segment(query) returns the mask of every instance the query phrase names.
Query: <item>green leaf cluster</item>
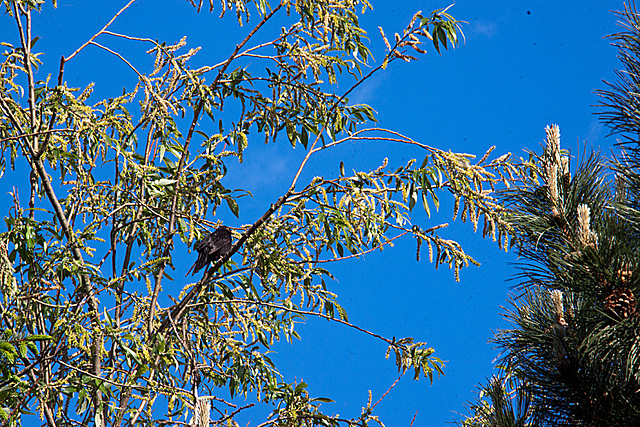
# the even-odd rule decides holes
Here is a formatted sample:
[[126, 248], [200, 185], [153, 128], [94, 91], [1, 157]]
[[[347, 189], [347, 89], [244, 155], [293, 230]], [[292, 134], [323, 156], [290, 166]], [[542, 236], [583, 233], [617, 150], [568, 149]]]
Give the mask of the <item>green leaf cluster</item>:
[[[41, 2], [6, 0], [4, 21], [13, 23], [21, 44], [5, 44], [0, 71], [0, 167], [7, 178], [21, 181], [28, 194], [15, 192], [0, 239], [1, 322], [6, 334], [0, 341], [0, 416], [17, 426], [23, 413], [36, 410], [48, 425], [133, 425], [215, 418], [217, 424], [231, 424], [253, 405], [238, 408], [228, 399], [241, 396], [272, 404], [272, 413], [262, 425], [364, 425], [378, 421], [371, 400], [361, 414], [348, 419], [322, 413], [321, 406], [328, 399], [310, 397], [303, 382], [288, 384], [268, 355], [276, 341], [299, 338], [296, 325], [315, 316], [353, 328], [385, 343], [401, 374], [413, 369], [415, 379], [443, 374], [443, 363], [429, 346], [410, 337], [388, 339], [350, 323], [347, 312], [332, 289], [333, 264], [380, 250], [406, 235], [415, 236], [418, 250], [427, 245], [431, 263], [451, 267], [457, 279], [460, 268], [477, 262], [456, 242], [443, 235], [447, 225], [427, 218], [428, 224], [412, 224], [411, 213], [417, 207], [433, 219], [443, 194], [452, 194], [454, 220], [458, 215], [506, 248], [511, 229], [492, 192], [508, 179], [528, 179], [508, 154], [489, 161], [490, 151], [476, 163], [472, 155], [443, 151], [377, 125], [373, 107], [349, 102], [349, 95], [362, 83], [397, 60], [412, 61], [430, 45], [437, 51], [458, 45], [459, 23], [445, 10], [416, 15], [392, 43], [381, 33], [388, 49], [379, 65], [373, 64], [367, 36], [358, 19], [370, 3], [356, 0], [221, 1], [221, 15], [234, 12], [240, 25], [251, 25], [221, 62], [193, 67], [200, 47], [189, 47], [185, 37], [174, 44], [112, 32], [108, 25], [60, 61], [56, 79], [35, 80], [36, 70], [43, 65], [31, 19]], [[245, 154], [284, 139], [302, 155], [288, 188], [256, 219], [243, 210], [252, 196], [251, 188], [232, 188], [227, 177], [230, 170], [246, 172]], [[305, 181], [307, 162], [323, 150], [336, 150], [348, 142], [398, 144], [408, 147], [423, 161], [390, 166], [386, 160], [377, 169], [348, 171], [343, 161], [337, 171], [327, 167], [320, 176]], [[99, 49], [131, 69], [131, 83], [122, 93], [96, 100], [94, 83], [79, 89], [66, 79], [65, 66], [82, 60], [81, 51]], [[221, 224], [231, 227], [234, 245], [195, 284], [178, 279], [186, 269], [182, 252]], [[145, 71], [112, 47], [115, 39], [146, 51], [154, 65]], [[267, 31], [275, 18], [284, 25], [258, 42], [254, 34]], [[210, 413], [212, 398], [221, 407]], [[118, 13], [130, 14], [129, 3]], [[199, 12], [204, 3], [191, 1]]]

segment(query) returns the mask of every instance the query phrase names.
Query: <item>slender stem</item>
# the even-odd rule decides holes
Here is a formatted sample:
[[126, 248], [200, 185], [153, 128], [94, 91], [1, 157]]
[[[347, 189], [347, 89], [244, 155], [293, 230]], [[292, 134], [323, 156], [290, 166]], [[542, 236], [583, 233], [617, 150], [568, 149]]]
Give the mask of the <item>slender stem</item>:
[[63, 82], [64, 70], [66, 62], [70, 61], [76, 55], [92, 42], [96, 38], [100, 35], [104, 33], [107, 28], [114, 22], [116, 18], [128, 8], [135, 0], [130, 0], [127, 4], [116, 13], [112, 18], [100, 31], [95, 34], [86, 42], [75, 51], [68, 57], [61, 56], [58, 75], [58, 86], [62, 86]]
[[125, 6], [121, 8], [103, 28], [95, 34], [86, 42], [82, 45], [75, 51], [71, 55], [64, 59], [64, 62], [68, 62], [87, 46], [92, 43], [94, 39], [96, 39], [99, 35], [103, 34], [106, 29], [114, 22], [117, 17], [127, 9], [129, 6], [137, 0], [130, 0]]
[[[174, 194], [171, 207], [171, 215], [167, 230], [167, 236], [163, 253], [164, 257], [168, 257], [173, 243], [174, 225], [176, 217], [176, 210], [179, 194], [180, 180], [189, 152], [189, 145], [205, 101], [204, 96], [196, 106], [193, 119], [183, 146], [182, 153], [177, 171], [175, 177], [176, 181], [173, 188]], [[283, 3], [281, 2], [255, 26], [240, 44], [236, 45], [236, 48], [223, 65], [211, 86], [214, 89], [228, 67], [238, 54], [238, 53], [265, 23], [273, 17], [276, 12], [282, 8]], [[160, 267], [156, 275], [154, 288], [147, 325], [149, 333], [152, 333], [153, 319], [155, 316], [155, 307], [159, 293], [162, 280], [166, 266], [164, 261]], [[177, 320], [182, 314], [182, 310], [201, 288], [203, 283], [202, 279], [181, 302], [177, 304], [171, 312], [173, 318]], [[257, 228], [256, 224], [262, 224], [266, 218], [263, 216], [242, 237], [225, 257], [225, 261], [240, 248], [239, 242], [244, 242]], [[169, 327], [168, 318], [163, 321], [158, 332], [166, 330]], [[218, 268], [223, 264], [219, 261], [217, 261]], [[282, 199], [281, 205], [287, 199]]]
[[[168, 257], [173, 243], [173, 238], [180, 182], [181, 175], [188, 155], [190, 142], [192, 138], [203, 104], [202, 100], [194, 111], [194, 116], [185, 141], [178, 168], [176, 172], [176, 182], [173, 188], [174, 194], [172, 201], [165, 245], [162, 257]], [[155, 282], [154, 289], [149, 310], [149, 315], [147, 321], [147, 330], [151, 336], [153, 329], [153, 320], [155, 316], [155, 308], [161, 287], [161, 283], [166, 267], [166, 262], [162, 262], [155, 277]]]
[[[28, 96], [30, 127], [35, 133], [37, 126], [36, 112], [35, 105], [35, 86], [31, 61], [31, 18], [30, 9], [24, 10], [14, 0], [14, 15], [19, 31], [20, 39], [23, 50], [23, 62], [26, 71], [29, 96]], [[37, 133], [33, 139], [33, 146], [34, 150], [38, 151], [38, 144]], [[20, 17], [21, 14], [25, 16], [26, 24], [26, 29], [24, 29]]]
[[117, 57], [121, 60], [134, 71], [137, 75], [139, 79], [144, 85], [149, 94], [157, 101], [160, 101], [160, 97], [153, 89], [147, 78], [141, 73], [125, 58], [117, 52], [109, 48], [93, 41], [89, 43], [95, 46], [108, 52]]
[[[315, 149], [316, 144], [319, 142], [328, 125], [328, 121], [327, 119], [314, 140], [307, 153], [300, 165], [294, 177], [290, 186], [290, 191], [293, 191], [302, 172], [311, 155], [320, 150], [321, 149]], [[333, 112], [337, 107], [346, 97], [350, 93], [354, 90], [361, 84], [368, 79], [376, 72], [386, 66], [385, 62], [372, 70], [364, 77], [357, 82], [349, 89], [337, 100], [334, 103], [327, 113], [327, 116]]]
[[216, 78], [210, 87], [215, 87], [222, 76], [232, 61], [237, 58], [239, 52], [253, 36], [276, 12], [282, 8], [284, 0], [282, 0], [274, 9], [261, 20], [245, 38], [241, 43], [237, 45], [234, 51], [230, 57], [223, 63], [221, 68]]
[[[387, 54], [381, 64], [373, 69], [365, 76], [360, 79], [345, 92], [332, 106], [327, 113], [327, 116], [332, 113], [343, 100], [354, 90], [367, 80], [375, 73], [381, 69], [385, 69], [391, 62], [398, 58], [396, 54], [398, 48], [402, 43], [413, 32], [409, 32], [397, 41]], [[312, 154], [313, 154], [321, 149], [315, 149], [315, 146], [322, 137], [328, 125], [328, 120], [327, 120], [317, 135], [314, 141], [310, 147], [295, 176], [290, 187], [290, 191], [293, 191], [301, 173]]]
[[[30, 125], [31, 130], [35, 131], [37, 127], [35, 104], [35, 86], [33, 76], [31, 60], [31, 16], [30, 9], [24, 9], [14, 1], [13, 3], [14, 9], [14, 16], [18, 28], [23, 54], [23, 61], [26, 71], [29, 96], [28, 97]], [[30, 177], [30, 194], [29, 205], [30, 209], [29, 216], [32, 220], [35, 218], [35, 206], [36, 190], [38, 182], [36, 175], [32, 170]], [[32, 146], [34, 150], [38, 151], [38, 140], [37, 133], [32, 133]], [[26, 28], [23, 28], [21, 15], [25, 16]]]
[[[38, 155], [38, 136], [36, 131], [31, 144], [27, 138], [23, 138], [28, 151], [32, 168], [39, 177], [48, 199], [53, 208], [54, 212], [67, 239], [67, 243], [73, 256], [80, 264], [84, 263], [81, 251], [74, 243], [73, 233], [68, 219], [56, 195], [42, 160]], [[23, 10], [15, 1], [14, 6], [16, 13], [16, 21], [20, 31], [22, 47], [25, 53], [23, 58], [29, 89], [30, 128], [35, 132], [37, 128], [35, 86], [33, 72], [31, 65], [31, 24], [30, 9]], [[83, 294], [88, 297], [88, 303], [95, 334], [92, 349], [92, 366], [94, 374], [99, 375], [101, 370], [101, 359], [100, 354], [102, 346], [102, 336], [98, 329], [99, 319], [98, 310], [99, 306], [90, 279], [85, 275], [81, 275], [81, 289]], [[18, 14], [18, 9], [26, 18], [26, 32], [22, 27]], [[97, 392], [93, 408], [98, 409], [101, 399], [101, 393]], [[25, 134], [17, 119], [9, 115], [21, 134]], [[3, 108], [7, 109], [3, 101]], [[45, 401], [44, 406], [48, 406]]]
[[125, 58], [117, 52], [111, 49], [96, 42], [91, 41], [90, 44], [95, 46], [108, 52], [119, 58], [121, 60], [138, 75], [138, 78], [150, 89], [148, 83], [144, 77], [142, 73], [141, 73]]
[[213, 304], [231, 304], [238, 303], [263, 306], [278, 309], [289, 312], [304, 315], [306, 315], [323, 318], [330, 321], [336, 322], [357, 330], [365, 334], [383, 341], [389, 345], [403, 346], [400, 344], [373, 332], [367, 330], [342, 319], [333, 317], [322, 313], [304, 310], [301, 310], [281, 305], [258, 300], [253, 300], [241, 298], [236, 298], [234, 299], [212, 301]]
[[403, 376], [404, 376], [405, 372], [401, 372], [397, 379], [394, 382], [389, 388], [380, 398], [376, 403], [372, 405], [370, 409], [373, 410], [379, 403], [383, 401], [383, 400], [391, 391], [398, 383]]
[[[137, 420], [144, 410], [148, 402], [145, 398], [140, 404], [140, 405], [135, 413], [131, 418], [129, 422], [130, 426], [134, 426]], [[147, 382], [150, 383], [154, 380], [155, 376], [155, 370], [151, 370], [148, 378]], [[121, 406], [121, 412], [122, 416], [120, 418], [122, 419], [125, 411], [129, 408]], [[126, 396], [127, 402], [131, 393], [131, 392], [129, 391]]]
[[58, 132], [71, 132], [75, 130], [68, 128], [64, 128], [62, 129], [48, 129], [36, 132], [21, 134], [0, 139], [0, 143], [11, 140], [17, 140], [23, 138], [31, 137], [41, 135], [45, 135]]
[[109, 31], [102, 31], [103, 34], [110, 35], [121, 38], [124, 38], [128, 40], [149, 42], [157, 46], [159, 45], [157, 41], [149, 38], [137, 37], [130, 36], [113, 32]]
[[378, 249], [382, 250], [383, 246], [390, 244], [395, 240], [400, 238], [411, 232], [410, 230], [407, 230], [402, 233], [384, 242], [378, 246], [369, 249], [365, 251], [360, 252], [346, 256], [337, 258], [323, 260], [305, 261], [297, 261], [297, 263], [302, 264], [310, 263], [313, 264], [326, 263], [342, 261], [348, 259], [353, 258], [357, 258]]
[[[432, 147], [418, 142], [397, 132], [388, 129], [375, 127], [377, 128], [370, 128], [362, 129], [353, 133], [353, 134], [343, 138], [314, 149], [312, 154], [340, 144], [348, 141], [357, 140], [361, 140], [365, 141], [370, 140], [376, 140], [396, 142], [400, 142], [415, 145], [428, 151], [433, 152], [439, 151]], [[396, 136], [399, 138], [359, 136], [359, 135], [365, 132], [375, 132], [373, 131], [388, 133]]]

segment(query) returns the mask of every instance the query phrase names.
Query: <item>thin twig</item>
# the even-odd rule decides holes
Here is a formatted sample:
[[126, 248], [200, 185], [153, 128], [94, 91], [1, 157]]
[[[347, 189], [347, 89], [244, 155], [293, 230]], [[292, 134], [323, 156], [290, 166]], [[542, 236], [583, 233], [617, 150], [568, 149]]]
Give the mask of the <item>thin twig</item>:
[[[385, 68], [393, 61], [399, 57], [394, 54], [404, 39], [414, 32], [408, 32], [399, 40], [395, 44], [390, 50], [380, 65], [371, 70], [367, 75], [360, 79], [345, 92], [332, 106], [327, 112], [327, 115], [331, 114], [344, 99], [354, 90], [378, 71]], [[311, 145], [307, 154], [300, 165], [290, 187], [290, 191], [293, 191], [298, 180], [305, 166], [312, 154], [316, 152], [315, 147], [319, 140], [320, 140], [328, 125], [328, 120], [324, 124]]]
[[138, 71], [129, 61], [120, 54], [118, 52], [114, 51], [111, 49], [96, 42], [91, 41], [89, 44], [93, 45], [102, 49], [116, 56], [120, 59], [132, 69], [138, 76], [140, 80], [144, 82], [145, 86], [149, 85], [145, 78], [143, 74]]
[[383, 247], [391, 243], [395, 240], [398, 239], [411, 232], [412, 231], [408, 230], [384, 242], [378, 246], [369, 249], [365, 251], [350, 255], [342, 257], [330, 259], [310, 261], [311, 260], [294, 261], [300, 264], [313, 263], [311, 264], [325, 263], [341, 261], [352, 258], [356, 257], [356, 258], [376, 250], [378, 249], [382, 250]]
[[[382, 128], [366, 128], [358, 131], [344, 138], [324, 145], [313, 150], [314, 153], [351, 140], [377, 140], [406, 143], [417, 146], [431, 152], [440, 151], [425, 144], [423, 144], [418, 142], [397, 132]], [[364, 132], [374, 132], [372, 131], [385, 132], [398, 136], [399, 138], [378, 137], [370, 136], [357, 136]]]
[[128, 39], [128, 40], [139, 41], [149, 42], [155, 45], [159, 45], [157, 41], [149, 38], [138, 37], [130, 36], [122, 34], [109, 31], [102, 31], [103, 34], [111, 35], [116, 37]]
[[[176, 174], [176, 183], [174, 187], [174, 195], [171, 207], [171, 215], [167, 231], [167, 238], [163, 255], [167, 257], [173, 243], [173, 231], [178, 194], [177, 189], [188, 152], [189, 145], [197, 123], [200, 113], [203, 109], [205, 101], [203, 97], [195, 108], [193, 119], [183, 145], [183, 150]], [[215, 87], [221, 77], [240, 50], [265, 23], [283, 6], [282, 2], [262, 19], [236, 48], [229, 58], [225, 62], [211, 86]], [[205, 275], [180, 302], [171, 309], [173, 319], [177, 320], [183, 315], [183, 310], [189, 302], [201, 289], [206, 282], [208, 276], [205, 272]], [[148, 330], [151, 334], [156, 302], [158, 297], [161, 282], [166, 266], [166, 261], [160, 267], [156, 275], [154, 289], [147, 321]], [[264, 214], [236, 243], [227, 254], [214, 265], [218, 268], [237, 251], [244, 242], [257, 228], [264, 220]], [[146, 402], [144, 400], [131, 418], [130, 422], [133, 426], [146, 406]], [[170, 325], [169, 316], [167, 316], [155, 332], [161, 335]], [[155, 377], [155, 370], [151, 370], [149, 378]], [[287, 199], [285, 197], [281, 204]]]
[[103, 28], [95, 34], [92, 37], [69, 56], [65, 58], [64, 62], [68, 62], [87, 46], [92, 43], [94, 39], [96, 39], [99, 35], [103, 34], [108, 27], [114, 22], [117, 17], [127, 9], [132, 3], [137, 0], [130, 0], [125, 6], [121, 8]]
[[21, 138], [25, 138], [35, 136], [54, 133], [57, 132], [67, 132], [74, 131], [74, 129], [66, 128], [62, 129], [49, 129], [31, 133], [22, 134], [14, 136], [7, 137], [2, 139], [0, 139], [0, 143], [3, 142], [11, 140], [16, 140]]
[[[172, 204], [172, 213], [167, 234], [167, 241], [165, 249], [165, 253], [167, 253], [172, 243], [173, 229], [173, 223], [175, 220], [175, 203], [177, 202], [179, 179], [182, 172], [188, 151], [188, 146], [204, 103], [202, 98], [194, 113], [194, 118], [189, 129], [176, 175], [176, 183], [174, 187], [174, 196]], [[250, 227], [232, 247], [227, 254], [215, 263], [211, 270], [215, 271], [238, 250], [247, 238], [255, 232], [260, 225], [278, 208], [284, 203], [289, 195], [289, 192], [282, 197]], [[236, 48], [230, 57], [225, 62], [211, 86], [215, 87], [227, 68], [240, 50], [251, 38], [283, 5], [282, 1], [281, 3], [262, 19]], [[206, 273], [202, 280], [198, 282], [186, 296], [177, 304], [171, 309], [172, 317], [177, 320], [182, 315], [183, 310], [190, 301], [201, 289], [207, 282], [208, 276]], [[152, 298], [152, 302], [156, 300], [160, 284], [165, 268], [163, 263], [156, 276], [156, 284], [154, 288], [154, 294]], [[161, 333], [168, 328], [169, 324], [166, 317], [156, 332]], [[150, 308], [148, 323], [150, 329], [153, 315], [155, 308], [153, 303]]]
[[389, 388], [380, 398], [374, 405], [372, 405], [370, 409], [372, 410], [386, 397], [397, 384], [402, 377], [404, 376], [404, 372], [403, 371]]
[[410, 427], [412, 427], [418, 413], [418, 410], [416, 410], [416, 413], [414, 415], [410, 424]]
[[241, 298], [236, 298], [234, 299], [212, 301], [212, 304], [231, 304], [238, 303], [263, 306], [282, 310], [288, 312], [304, 315], [319, 317], [342, 324], [346, 326], [357, 330], [360, 332], [381, 340], [390, 345], [401, 345], [399, 343], [367, 330], [342, 319], [333, 317], [322, 313], [297, 309], [267, 302], [257, 300], [253, 300]]
[[245, 409], [251, 408], [251, 407], [255, 406], [255, 403], [251, 403], [249, 404], [239, 408], [228, 415], [216, 421], [214, 421], [214, 424], [221, 424], [230, 419], [231, 419], [240, 412]]

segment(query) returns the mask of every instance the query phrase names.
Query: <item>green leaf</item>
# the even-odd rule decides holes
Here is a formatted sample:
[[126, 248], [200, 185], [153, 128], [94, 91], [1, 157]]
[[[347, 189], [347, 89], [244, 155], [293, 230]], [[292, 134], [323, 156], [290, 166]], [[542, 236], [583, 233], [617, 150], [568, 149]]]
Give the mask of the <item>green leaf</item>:
[[286, 131], [289, 141], [293, 148], [295, 148], [296, 144], [297, 136], [296, 130], [294, 124], [290, 121], [286, 121]]
[[438, 27], [438, 37], [445, 49], [448, 49], [447, 44], [447, 32], [442, 27]]
[[312, 402], [316, 402], [314, 401], [325, 403], [334, 403], [335, 401], [329, 398], [322, 397], [319, 397], [311, 399]]
[[307, 384], [304, 382], [299, 382], [301, 383], [297, 384], [295, 389], [294, 394], [299, 395], [303, 390], [307, 388]]
[[154, 181], [153, 184], [159, 186], [166, 186], [172, 184], [173, 184], [178, 181], [175, 179], [171, 179], [161, 178], [161, 179]]
[[135, 352], [130, 348], [124, 342], [120, 342], [120, 345], [127, 355], [131, 357], [136, 363], [140, 364], [142, 362], [139, 358], [137, 353]]
[[325, 305], [325, 311], [326, 315], [330, 317], [330, 318], [334, 318], [335, 313], [334, 310], [334, 305], [330, 302], [326, 302]]
[[348, 316], [346, 310], [340, 305], [336, 302], [334, 302], [336, 308], [338, 312], [341, 319], [347, 322], [348, 322]]
[[5, 341], [1, 342], [0, 343], [0, 354], [4, 355], [9, 361], [10, 363], [14, 363], [15, 357], [18, 353], [14, 346], [10, 343]]
[[229, 208], [234, 215], [238, 218], [239, 218], [239, 207], [237, 202], [234, 198], [229, 196], [224, 196], [225, 199]]
[[418, 193], [417, 191], [414, 183], [411, 183], [411, 185], [409, 189], [409, 209], [411, 212], [413, 208], [417, 202], [418, 198]]
[[51, 336], [47, 335], [30, 335], [25, 338], [25, 340], [30, 341], [45, 341], [54, 339]]
[[430, 218], [430, 213], [431, 215], [430, 209], [424, 189], [421, 193], [422, 200], [423, 206], [428, 217]]
[[18, 348], [20, 356], [23, 358], [25, 358], [27, 354], [27, 345], [24, 341], [20, 341], [18, 344]]

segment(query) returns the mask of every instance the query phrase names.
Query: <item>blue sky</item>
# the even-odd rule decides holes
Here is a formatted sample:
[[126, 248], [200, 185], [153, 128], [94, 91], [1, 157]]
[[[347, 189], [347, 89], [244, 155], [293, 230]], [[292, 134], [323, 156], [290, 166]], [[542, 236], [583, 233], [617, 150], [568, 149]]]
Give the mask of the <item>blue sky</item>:
[[[544, 126], [555, 123], [560, 126], [563, 145], [576, 155], [583, 146], [609, 149], [612, 142], [594, 114], [598, 100], [592, 90], [605, 87], [601, 80], [613, 80], [613, 69], [618, 66], [615, 49], [603, 37], [617, 30], [615, 15], [609, 11], [622, 8], [622, 1], [498, 1], [458, 0], [449, 13], [468, 24], [462, 25], [467, 41], [457, 49], [438, 55], [433, 49], [417, 63], [396, 63], [357, 90], [351, 100], [372, 104], [382, 125], [438, 148], [482, 154], [489, 146], [496, 145], [496, 156], [509, 151], [521, 156], [523, 148], [537, 149], [544, 138]], [[504, 254], [491, 241], [484, 241], [466, 224], [456, 224], [443, 234], [459, 241], [483, 265], [463, 270], [460, 283], [454, 283], [452, 272], [415, 259], [415, 243], [411, 238], [361, 259], [336, 266], [337, 282], [331, 285], [352, 322], [388, 337], [411, 336], [436, 348], [436, 355], [446, 361], [445, 376], [434, 380], [433, 386], [425, 379], [415, 382], [407, 374], [378, 407], [378, 414], [387, 426], [408, 426], [418, 410], [414, 426], [442, 425], [463, 410], [463, 403], [473, 397], [474, 387], [492, 373], [491, 363], [497, 353], [487, 341], [497, 327], [505, 326], [499, 314], [509, 291], [515, 253]], [[337, 324], [311, 319], [299, 328], [302, 341], [275, 346], [273, 355], [287, 381], [304, 379], [313, 395], [332, 397], [337, 403], [325, 405], [326, 411], [349, 417], [359, 414], [371, 390], [375, 402], [398, 377], [392, 360], [384, 360], [385, 344]], [[244, 32], [229, 19], [221, 26], [216, 14], [196, 14], [186, 1], [139, 0], [113, 24], [113, 31], [174, 42], [186, 34], [190, 44], [204, 47], [199, 56], [202, 62], [217, 63]], [[59, 1], [58, 9], [34, 18], [34, 34], [42, 36], [36, 47], [46, 52], [42, 74], [55, 72], [61, 54], [67, 56], [105, 24], [126, 1]], [[285, 141], [264, 147], [256, 138], [258, 148], [245, 152], [245, 169], [230, 171], [228, 186], [247, 186], [260, 196], [241, 205], [243, 222], [253, 222], [290, 182], [301, 153], [292, 151]], [[108, 54], [90, 46], [65, 67], [70, 87], [96, 82], [96, 96], [110, 96], [135, 80], [134, 74]], [[419, 155], [398, 146], [352, 144], [318, 158], [309, 165], [308, 176], [337, 173], [339, 160], [343, 159], [347, 168], [376, 168], [385, 156], [399, 164]], [[382, 26], [387, 34], [402, 30], [417, 9], [427, 13], [448, 3], [435, 1], [373, 1], [374, 11], [367, 11], [360, 21], [369, 33], [374, 58], [382, 59], [384, 47], [376, 26]], [[126, 45], [117, 40], [103, 39], [110, 47], [121, 49], [142, 67], [149, 62], [141, 55], [146, 47]], [[6, 208], [12, 183], [1, 183], [0, 204]], [[450, 221], [451, 206], [443, 202], [439, 219]], [[4, 16], [0, 22], [0, 37], [6, 39], [9, 20]], [[413, 221], [429, 225], [428, 219], [416, 214]]]

